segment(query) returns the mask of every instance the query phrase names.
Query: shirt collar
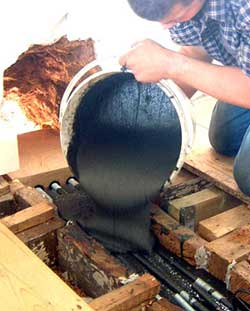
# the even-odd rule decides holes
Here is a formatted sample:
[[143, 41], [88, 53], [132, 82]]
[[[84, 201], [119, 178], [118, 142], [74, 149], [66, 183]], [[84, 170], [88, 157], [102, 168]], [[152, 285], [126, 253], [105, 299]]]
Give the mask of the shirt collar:
[[226, 13], [226, 0], [207, 0], [204, 5], [202, 9], [200, 11], [194, 18], [194, 20], [198, 21], [199, 20], [200, 21], [205, 20], [206, 22], [208, 18], [221, 22], [225, 21]]

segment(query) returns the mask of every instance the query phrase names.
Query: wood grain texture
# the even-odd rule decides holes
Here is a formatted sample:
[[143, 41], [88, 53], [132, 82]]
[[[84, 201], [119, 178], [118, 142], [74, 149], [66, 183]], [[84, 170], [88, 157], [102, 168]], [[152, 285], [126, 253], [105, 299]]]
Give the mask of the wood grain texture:
[[45, 222], [52, 218], [55, 215], [54, 206], [51, 205], [46, 203], [41, 203], [28, 208], [27, 208], [12, 215], [4, 217], [0, 221], [14, 233], [18, 233], [32, 227]]
[[[229, 288], [233, 293], [235, 293], [240, 289], [244, 289], [250, 291], [250, 265], [248, 261], [244, 261], [237, 263], [234, 267], [231, 273]], [[240, 294], [239, 297], [241, 297], [245, 302], [250, 303], [250, 295], [248, 294]]]
[[55, 170], [57, 170], [68, 167], [61, 150], [59, 132], [50, 129], [46, 129], [24, 134], [18, 136], [18, 140], [20, 163], [20, 170], [9, 174], [11, 179], [19, 179], [27, 185], [35, 185], [31, 182], [29, 182], [30, 179], [35, 178], [35, 176]]
[[1, 175], [0, 178], [0, 196], [1, 196], [8, 193], [9, 191], [9, 184]]
[[160, 285], [158, 281], [152, 276], [148, 274], [145, 274], [137, 279], [131, 283], [113, 291], [103, 296], [92, 301], [90, 305], [94, 310], [99, 311], [99, 310], [104, 311], [125, 311], [130, 310], [136, 307], [141, 305], [143, 303], [152, 299], [159, 293], [160, 289]]
[[246, 225], [250, 224], [250, 209], [245, 204], [238, 206], [227, 211], [219, 214], [210, 218], [204, 220], [199, 223], [198, 227], [198, 231], [199, 235], [208, 241], [213, 241], [231, 232], [236, 229]]
[[57, 230], [61, 229], [66, 223], [59, 218], [55, 217], [45, 222], [34, 227], [28, 229], [17, 234], [17, 237], [27, 245], [32, 251], [35, 254], [47, 265], [51, 267], [55, 266], [57, 262], [58, 254], [58, 247]]
[[212, 182], [219, 188], [245, 202], [250, 204], [250, 198], [242, 193], [239, 189], [234, 179], [233, 174], [233, 166], [234, 160], [233, 158], [224, 156], [217, 153], [212, 149], [208, 140], [208, 130], [201, 127], [197, 125], [196, 138], [192, 153], [185, 159], [184, 167], [189, 171], [207, 180]]
[[0, 223], [0, 298], [2, 310], [21, 311], [89, 311], [93, 310], [57, 276], [26, 246], [8, 229]]
[[164, 298], [163, 298], [159, 301], [155, 302], [151, 305], [147, 307], [146, 306], [146, 311], [179, 311], [184, 310], [179, 307], [170, 303], [169, 301]]
[[225, 279], [229, 265], [235, 262], [239, 262], [243, 260], [247, 259], [250, 253], [250, 225], [240, 228], [228, 234], [221, 238], [207, 244], [205, 247], [208, 252], [209, 256], [208, 261], [208, 269], [211, 274], [220, 280], [225, 281]]

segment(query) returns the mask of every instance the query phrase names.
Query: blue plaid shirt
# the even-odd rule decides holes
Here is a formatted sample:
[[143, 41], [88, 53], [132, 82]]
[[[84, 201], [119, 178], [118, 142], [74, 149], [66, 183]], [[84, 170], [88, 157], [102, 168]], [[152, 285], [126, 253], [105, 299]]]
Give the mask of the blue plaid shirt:
[[225, 65], [240, 67], [246, 75], [250, 76], [250, 0], [207, 0], [201, 11], [192, 19], [186, 22], [179, 23], [170, 29], [171, 36], [174, 42], [181, 45], [203, 46], [209, 56]]

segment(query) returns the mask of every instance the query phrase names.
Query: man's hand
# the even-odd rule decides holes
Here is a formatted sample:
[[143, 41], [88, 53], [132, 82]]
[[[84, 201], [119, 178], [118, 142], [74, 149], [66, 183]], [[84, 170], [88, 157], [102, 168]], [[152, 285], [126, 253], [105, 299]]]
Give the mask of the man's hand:
[[123, 66], [125, 66], [132, 71], [136, 79], [140, 82], [147, 83], [151, 82], [153, 83], [158, 82], [162, 79], [174, 77], [178, 60], [178, 54], [162, 47], [162, 46], [151, 40], [145, 40], [138, 43], [127, 53], [121, 57], [119, 62]]

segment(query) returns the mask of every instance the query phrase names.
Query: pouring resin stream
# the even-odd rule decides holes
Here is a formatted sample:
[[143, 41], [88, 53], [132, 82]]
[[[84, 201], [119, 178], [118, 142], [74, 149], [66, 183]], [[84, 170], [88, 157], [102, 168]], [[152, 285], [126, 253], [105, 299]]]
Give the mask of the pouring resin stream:
[[[100, 72], [93, 77], [86, 80], [70, 95], [62, 121], [62, 142], [67, 160], [73, 172], [86, 192], [96, 202], [95, 213], [87, 219], [79, 219], [78, 223], [92, 235], [103, 243], [109, 248], [116, 251], [143, 250], [150, 252], [152, 248], [153, 242], [150, 231], [150, 203], [158, 197], [163, 186], [179, 168], [180, 156], [183, 150], [183, 127], [176, 109], [173, 103], [174, 95], [169, 95], [157, 84], [142, 84], [136, 81], [133, 75], [127, 72], [113, 72], [107, 75]], [[70, 110], [73, 115], [69, 116]], [[71, 101], [71, 110], [69, 107]]]

